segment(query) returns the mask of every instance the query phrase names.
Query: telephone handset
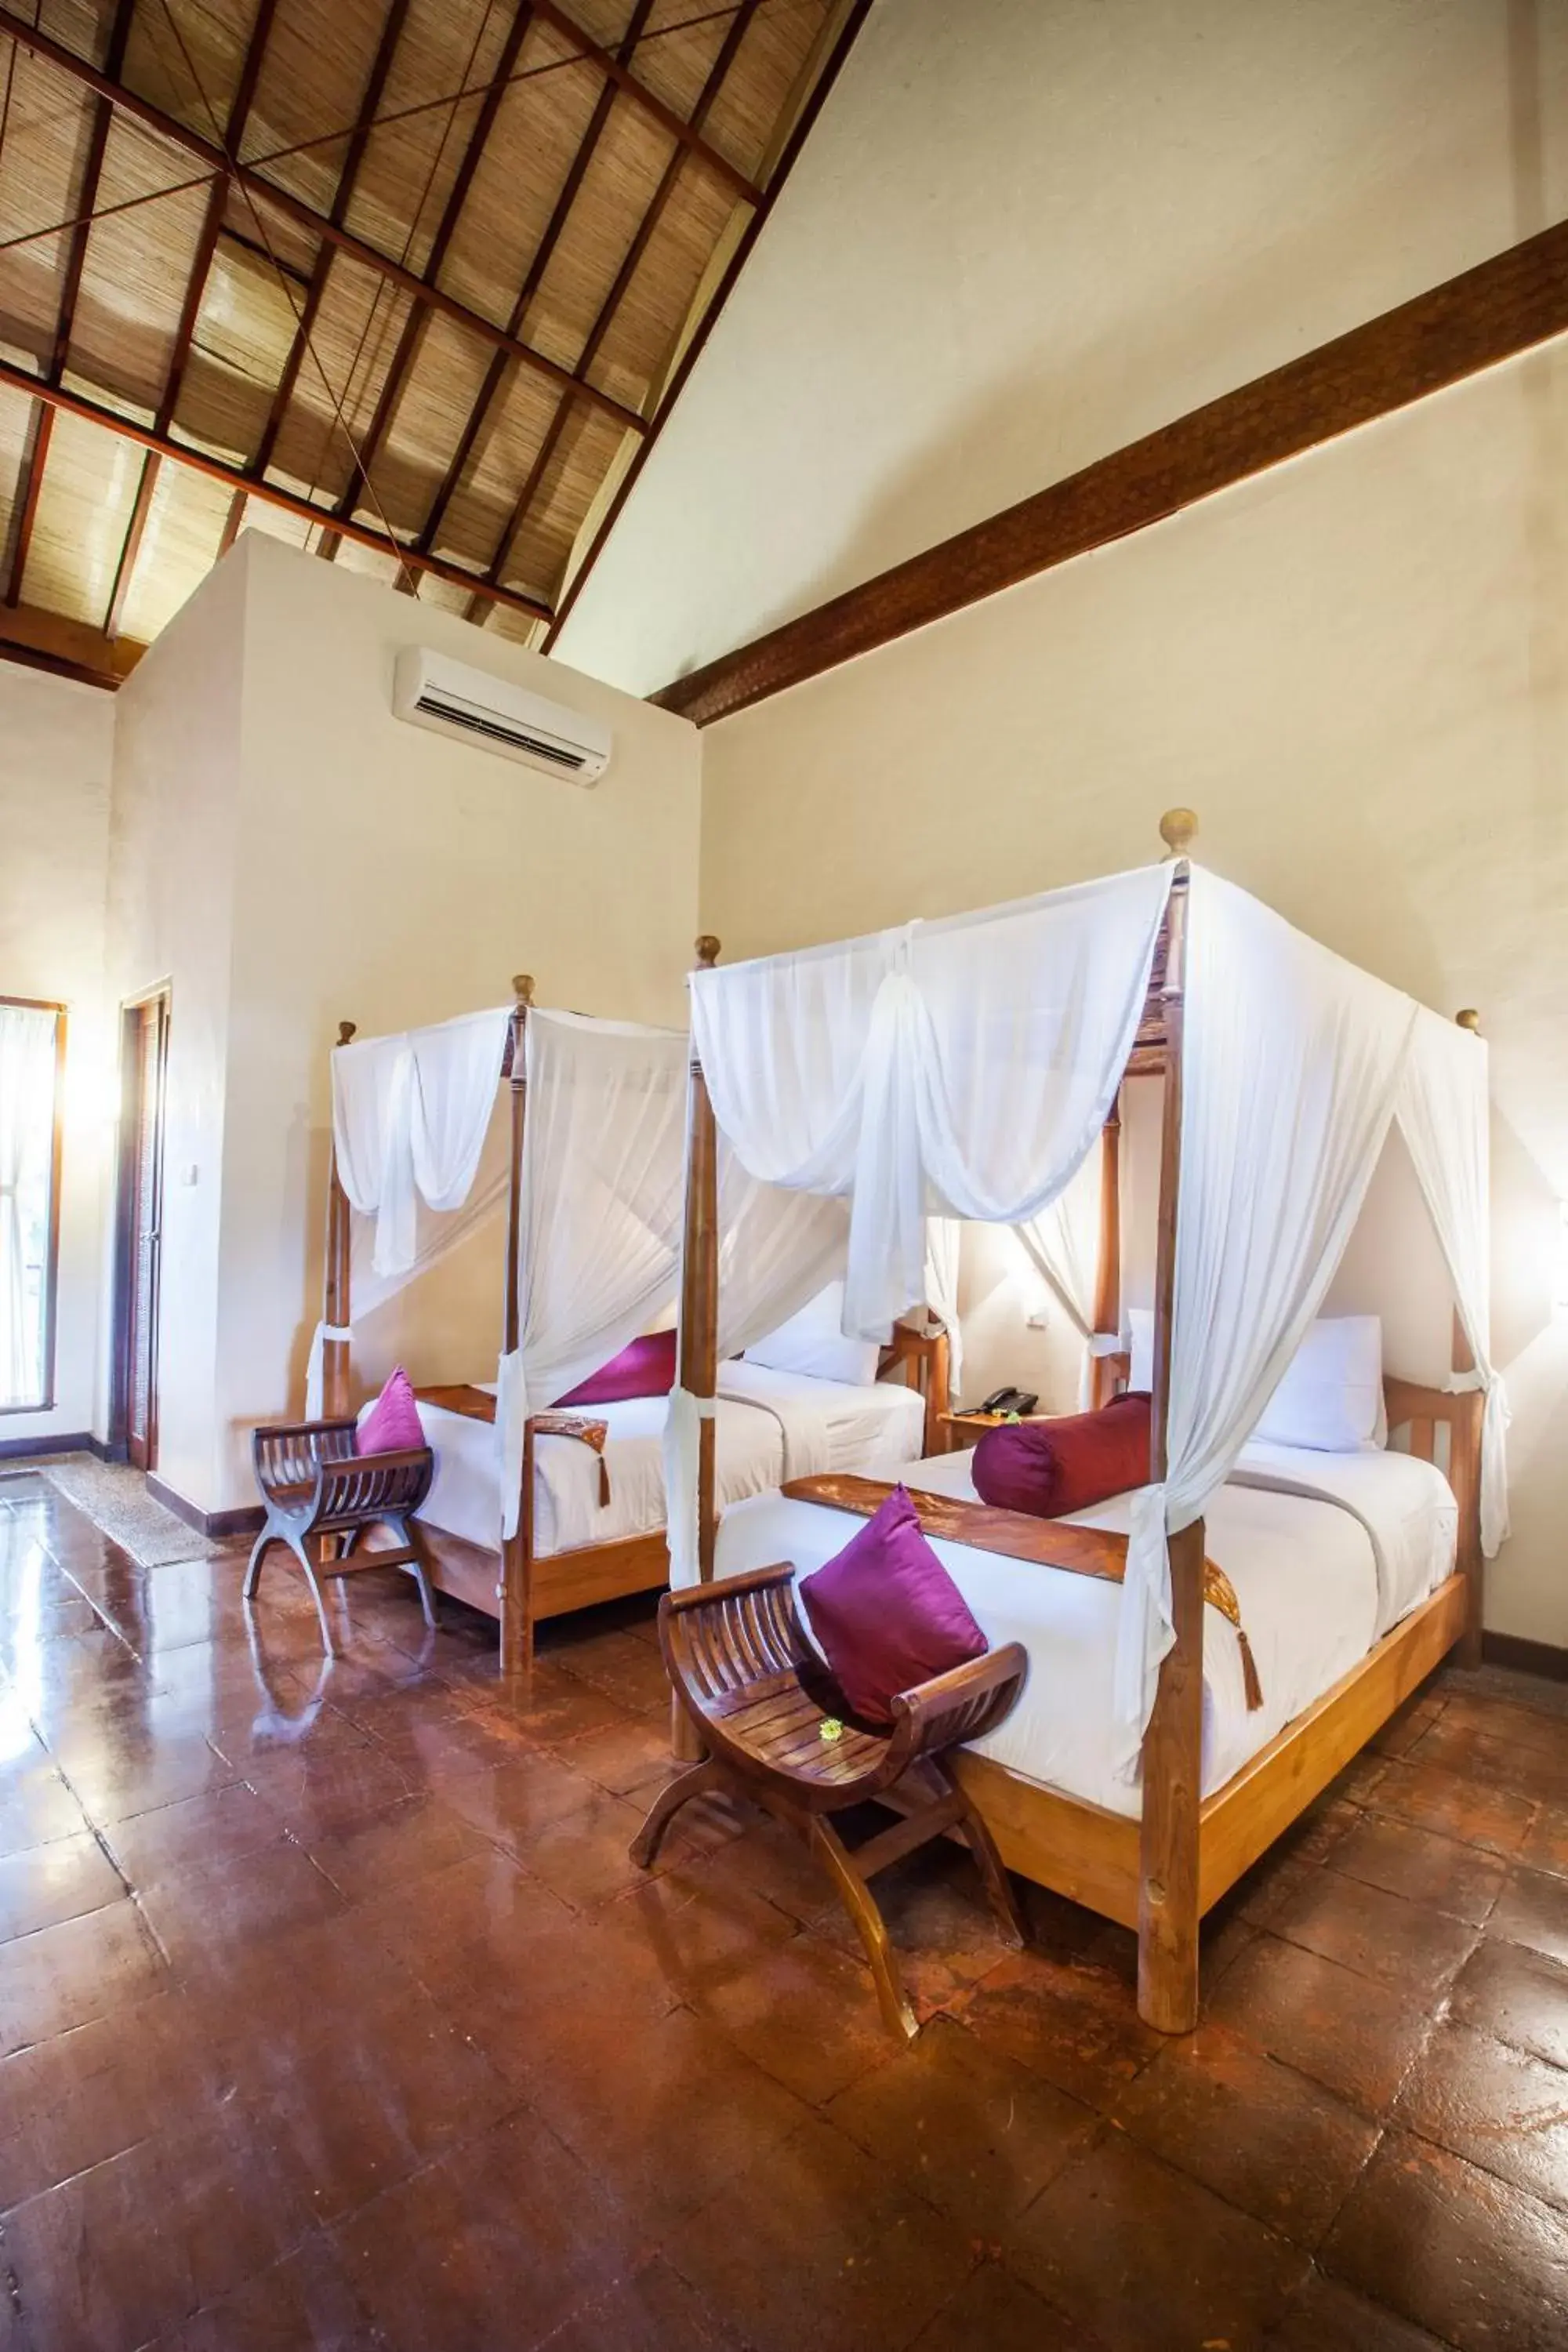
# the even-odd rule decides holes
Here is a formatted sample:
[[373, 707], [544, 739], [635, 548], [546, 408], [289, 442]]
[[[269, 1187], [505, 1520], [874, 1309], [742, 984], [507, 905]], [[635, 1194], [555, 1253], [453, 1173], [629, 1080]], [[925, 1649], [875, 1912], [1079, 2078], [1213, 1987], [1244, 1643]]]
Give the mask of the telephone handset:
[[1004, 1386], [984, 1399], [978, 1410], [983, 1412], [1024, 1417], [1033, 1412], [1038, 1402], [1037, 1393], [1024, 1391], [1015, 1386]]

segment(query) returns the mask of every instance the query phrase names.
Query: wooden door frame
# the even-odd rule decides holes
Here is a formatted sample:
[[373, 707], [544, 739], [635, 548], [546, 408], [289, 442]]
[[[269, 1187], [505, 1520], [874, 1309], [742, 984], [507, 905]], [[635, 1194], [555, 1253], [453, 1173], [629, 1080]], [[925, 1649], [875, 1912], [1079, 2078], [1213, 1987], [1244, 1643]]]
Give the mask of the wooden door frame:
[[[140, 1110], [140, 1063], [134, 1046], [141, 1018], [149, 1007], [162, 1004], [163, 1031], [160, 1079], [165, 1080], [173, 985], [166, 981], [121, 1002], [120, 1008], [120, 1114], [117, 1158], [108, 1447], [112, 1459], [128, 1460], [135, 1274], [133, 1217]], [[162, 1255], [165, 1087], [161, 1082], [156, 1160], [160, 1242], [154, 1265], [150, 1305], [151, 1342], [148, 1411], [148, 1468], [156, 1466], [158, 1423], [158, 1349]]]
[[0, 994], [0, 1006], [52, 1013], [56, 1018], [48, 1225], [43, 1304], [44, 1394], [38, 1402], [0, 1407], [0, 1416], [53, 1411], [57, 1399], [58, 1301], [60, 1240], [66, 1059], [68, 1010], [63, 1002]]

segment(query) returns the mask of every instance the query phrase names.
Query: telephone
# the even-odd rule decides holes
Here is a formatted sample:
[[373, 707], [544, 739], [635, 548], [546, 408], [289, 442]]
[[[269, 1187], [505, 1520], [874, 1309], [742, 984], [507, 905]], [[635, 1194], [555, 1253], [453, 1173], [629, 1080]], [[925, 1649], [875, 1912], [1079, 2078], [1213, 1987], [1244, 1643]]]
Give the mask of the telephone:
[[1013, 1386], [1004, 1386], [984, 1399], [978, 1410], [983, 1412], [1024, 1417], [1033, 1412], [1037, 1403], [1037, 1393], [1024, 1391]]

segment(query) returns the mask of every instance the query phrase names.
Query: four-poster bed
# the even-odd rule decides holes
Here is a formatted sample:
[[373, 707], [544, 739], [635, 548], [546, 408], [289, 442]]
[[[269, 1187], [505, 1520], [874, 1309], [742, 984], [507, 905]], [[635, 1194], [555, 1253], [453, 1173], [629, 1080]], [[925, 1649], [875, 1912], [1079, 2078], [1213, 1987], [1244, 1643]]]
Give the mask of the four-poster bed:
[[[849, 1192], [853, 1205], [847, 1328], [868, 1328], [908, 1282], [908, 1240], [893, 1229], [919, 1205], [1016, 1222], [1060, 1192], [1099, 1135], [1103, 1175], [1097, 1385], [1127, 1376], [1108, 1339], [1118, 1328], [1117, 1108], [1127, 1079], [1163, 1079], [1149, 1485], [1121, 1502], [1125, 1568], [1103, 1680], [1128, 1780], [1142, 1764], [1142, 1806], [1092, 1802], [985, 1754], [965, 1753], [956, 1766], [1009, 1866], [1138, 1930], [1140, 2012], [1168, 2032], [1195, 2022], [1200, 1919], [1455, 1644], [1478, 1643], [1484, 1556], [1506, 1528], [1501, 1456], [1505, 1401], [1486, 1359], [1485, 1062], [1479, 1042], [1331, 956], [1190, 862], [1191, 813], [1172, 812], [1161, 827], [1172, 855], [1165, 866], [969, 919], [696, 979], [679, 1392], [672, 1408], [671, 1537], [677, 1586], [800, 1556], [801, 1511], [817, 1511], [812, 1567], [841, 1544], [825, 1496], [737, 1508], [718, 1544], [709, 1431], [719, 1298], [712, 1182], [719, 1125], [758, 1175]], [[1447, 1554], [1434, 1515], [1429, 1591], [1418, 1580], [1386, 1629], [1376, 1607], [1377, 1531], [1352, 1496], [1306, 1500], [1288, 1483], [1268, 1499], [1294, 1543], [1336, 1520], [1345, 1592], [1361, 1611], [1274, 1730], [1215, 1786], [1205, 1789], [1205, 1726], [1231, 1669], [1230, 1634], [1205, 1625], [1205, 1509], [1230, 1545], [1249, 1492], [1225, 1484], [1321, 1303], [1397, 1108], [1453, 1281], [1467, 1342], [1452, 1392], [1387, 1380], [1388, 1423], [1412, 1434], [1401, 1477], [1418, 1486], [1447, 1430]], [[986, 1052], [1014, 1050], [1005, 1114], [1057, 1155], [1046, 1177], [976, 1175]], [[968, 1549], [999, 1593], [1066, 1590], [1068, 1580]], [[1083, 1008], [1131, 971], [1136, 1001], [1095, 1021]], [[1127, 939], [1096, 961], [1093, 924], [1103, 918]], [[899, 1168], [881, 1140], [892, 1129], [917, 1139]], [[927, 1463], [908, 1482], [957, 1492]], [[678, 1539], [683, 1490], [696, 1516], [683, 1551]], [[1242, 1600], [1250, 1612], [1274, 1589], [1255, 1575]], [[858, 1130], [843, 1070], [862, 1088]], [[1035, 1645], [1030, 1671], [1044, 1681], [1050, 1657]], [[992, 930], [1005, 971], [985, 966]]]
[[[394, 1288], [418, 1265], [416, 1190], [426, 1206], [464, 1211], [460, 1232], [473, 1228], [479, 1155], [498, 1081], [507, 1092], [506, 1237], [501, 1379], [424, 1387], [415, 1391], [438, 1467], [418, 1524], [436, 1587], [500, 1619], [503, 1670], [526, 1669], [541, 1620], [668, 1582], [659, 1443], [667, 1400], [657, 1392], [552, 1412], [508, 1400], [508, 1377], [525, 1384], [551, 1401], [610, 1357], [674, 1298], [688, 1049], [683, 1035], [536, 1009], [532, 977], [519, 976], [510, 1013], [355, 1045], [353, 1024], [339, 1029], [321, 1319], [310, 1409], [336, 1420], [349, 1410], [353, 1209], [391, 1226]], [[782, 1482], [793, 1448], [816, 1449], [822, 1461], [891, 1465], [918, 1457], [945, 1396], [946, 1334], [900, 1329], [875, 1360], [876, 1384], [805, 1379], [749, 1363], [733, 1368], [720, 1410], [725, 1492], [742, 1496]], [[842, 1227], [788, 1196], [778, 1208], [805, 1231], [806, 1272], [826, 1280]], [[729, 1223], [742, 1241], [760, 1227], [757, 1187], [737, 1168], [729, 1189]], [[419, 1173], [409, 1135], [422, 1118], [441, 1142], [437, 1171]], [[448, 1095], [430, 1040], [452, 1049], [465, 1080]], [[573, 1224], [571, 1270], [550, 1274], [564, 1220]], [[617, 1248], [630, 1268], [618, 1290], [602, 1270]], [[801, 1300], [763, 1284], [763, 1298], [792, 1312]], [[531, 1119], [530, 1069], [546, 1091]], [[698, 954], [710, 966], [719, 942], [704, 938]], [[626, 1133], [609, 1136], [624, 1097]]]

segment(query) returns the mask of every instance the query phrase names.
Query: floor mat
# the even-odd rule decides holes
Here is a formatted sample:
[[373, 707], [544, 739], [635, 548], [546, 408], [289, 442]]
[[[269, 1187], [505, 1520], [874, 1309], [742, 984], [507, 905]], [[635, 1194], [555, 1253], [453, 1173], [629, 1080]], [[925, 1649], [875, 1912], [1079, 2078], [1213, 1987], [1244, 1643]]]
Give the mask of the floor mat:
[[142, 1567], [154, 1567], [213, 1555], [217, 1547], [150, 1496], [142, 1473], [128, 1465], [104, 1463], [87, 1454], [71, 1454], [40, 1460], [29, 1467], [47, 1479], [109, 1538]]

